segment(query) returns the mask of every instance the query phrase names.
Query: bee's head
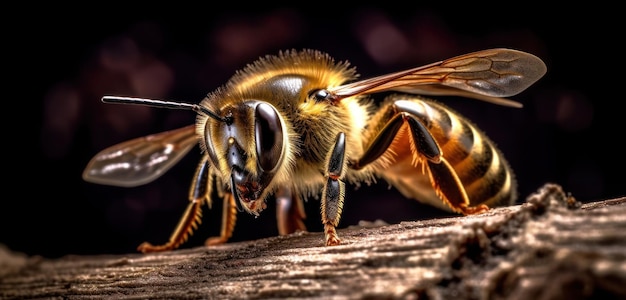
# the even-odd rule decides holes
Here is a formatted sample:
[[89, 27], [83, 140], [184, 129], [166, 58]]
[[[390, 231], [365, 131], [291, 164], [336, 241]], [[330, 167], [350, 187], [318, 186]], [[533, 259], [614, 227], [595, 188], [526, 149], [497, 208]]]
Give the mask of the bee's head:
[[288, 144], [288, 136], [283, 119], [274, 106], [266, 102], [257, 100], [248, 100], [219, 109], [219, 119], [207, 117], [200, 114], [198, 122], [198, 132], [202, 134], [204, 142], [203, 148], [209, 156], [213, 165], [218, 168], [221, 174], [229, 177], [230, 188], [239, 209], [256, 215], [265, 208], [265, 198], [273, 191], [272, 182], [276, 176], [284, 170], [284, 165]]
[[282, 182], [288, 180], [289, 175], [288, 161], [293, 160], [286, 155], [294, 151], [286, 151], [290, 144], [286, 128], [285, 122], [274, 106], [266, 102], [257, 100], [238, 101], [231, 105], [219, 109], [209, 108], [207, 104], [211, 103], [210, 99], [205, 99], [201, 105], [177, 102], [138, 98], [110, 96], [105, 96], [102, 100], [107, 103], [113, 103], [136, 104], [157, 107], [192, 110], [198, 112], [198, 118], [196, 131], [202, 137], [200, 143], [201, 147], [209, 156], [213, 167], [217, 168], [220, 174], [229, 177], [228, 184], [237, 204], [239, 211], [243, 210], [256, 215], [266, 207], [265, 199], [274, 189], [273, 181], [278, 175]]

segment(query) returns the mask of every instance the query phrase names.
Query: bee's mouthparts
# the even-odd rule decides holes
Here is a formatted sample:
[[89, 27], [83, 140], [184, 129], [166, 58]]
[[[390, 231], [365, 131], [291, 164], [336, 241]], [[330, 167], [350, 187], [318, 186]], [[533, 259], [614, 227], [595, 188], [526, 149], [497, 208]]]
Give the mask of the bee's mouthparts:
[[249, 172], [239, 170], [238, 168], [234, 168], [231, 177], [231, 191], [235, 199], [236, 204], [239, 211], [244, 211], [243, 205], [246, 205], [248, 211], [250, 210], [254, 210], [256, 206], [254, 202], [259, 199], [262, 193], [262, 187], [257, 180], [253, 179]]

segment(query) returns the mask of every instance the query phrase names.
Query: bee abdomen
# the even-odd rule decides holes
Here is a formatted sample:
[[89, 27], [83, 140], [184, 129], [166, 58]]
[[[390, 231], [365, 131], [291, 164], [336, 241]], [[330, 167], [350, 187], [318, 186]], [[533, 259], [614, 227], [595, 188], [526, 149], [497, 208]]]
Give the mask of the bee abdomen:
[[456, 172], [464, 187], [470, 200], [470, 205], [485, 204], [492, 206], [513, 204], [516, 197], [516, 183], [511, 169], [501, 153], [490, 139], [471, 122], [449, 109], [437, 104], [429, 104], [437, 113], [431, 124], [433, 135], [438, 142], [442, 150], [444, 158], [449, 162]]

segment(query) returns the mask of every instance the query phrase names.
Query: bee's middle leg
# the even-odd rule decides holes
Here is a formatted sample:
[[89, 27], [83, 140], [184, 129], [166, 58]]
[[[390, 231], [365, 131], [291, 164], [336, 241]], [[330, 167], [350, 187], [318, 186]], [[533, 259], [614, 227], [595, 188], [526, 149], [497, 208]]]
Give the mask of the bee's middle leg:
[[339, 133], [336, 138], [335, 145], [327, 158], [326, 169], [326, 183], [323, 190], [321, 204], [321, 213], [322, 221], [324, 228], [326, 246], [337, 245], [341, 243], [336, 231], [342, 211], [345, 194], [345, 185], [342, 180], [344, 173], [345, 150], [346, 142], [344, 133]]
[[286, 187], [280, 187], [275, 195], [276, 198], [277, 208], [276, 212], [278, 229], [279, 235], [285, 235], [299, 231], [306, 231], [306, 227], [303, 221], [306, 217], [304, 206], [302, 202], [302, 198], [298, 195], [293, 195], [290, 188]]

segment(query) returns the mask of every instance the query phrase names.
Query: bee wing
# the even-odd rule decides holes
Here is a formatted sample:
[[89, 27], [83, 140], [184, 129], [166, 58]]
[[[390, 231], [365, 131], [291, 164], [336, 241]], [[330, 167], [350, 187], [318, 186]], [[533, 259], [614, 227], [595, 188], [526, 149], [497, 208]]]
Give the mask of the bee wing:
[[148, 183], [159, 177], [179, 161], [199, 141], [195, 131], [195, 124], [181, 128], [134, 139], [106, 148], [94, 156], [83, 171], [83, 179], [93, 183], [125, 187], [133, 187]]
[[360, 94], [387, 91], [398, 91], [416, 94], [462, 96], [481, 100], [503, 105], [521, 107], [521, 103], [503, 98], [515, 95], [524, 90], [543, 76], [546, 72], [546, 66], [542, 60], [532, 54], [510, 49], [499, 48], [470, 53], [427, 65], [399, 72], [384, 75], [332, 88], [328, 91], [339, 99]]

